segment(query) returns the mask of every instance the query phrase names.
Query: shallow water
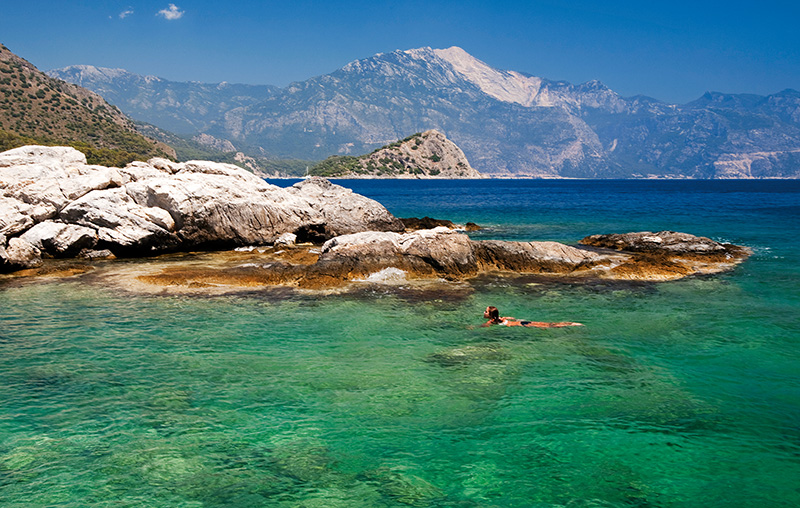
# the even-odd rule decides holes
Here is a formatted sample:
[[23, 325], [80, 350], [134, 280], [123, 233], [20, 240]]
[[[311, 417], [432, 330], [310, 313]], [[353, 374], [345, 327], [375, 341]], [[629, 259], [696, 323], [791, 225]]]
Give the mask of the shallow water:
[[[382, 202], [397, 216], [432, 216], [488, 226], [474, 237], [575, 242], [592, 233], [674, 229], [750, 246], [755, 255], [730, 273], [661, 284], [569, 282], [538, 277], [513, 279], [485, 276], [466, 284], [418, 287], [395, 280], [390, 285], [365, 283], [349, 293], [320, 295], [282, 291], [250, 291], [244, 294], [200, 297], [145, 295], [106, 285], [92, 274], [65, 279], [4, 279], [0, 289], [0, 506], [304, 507], [797, 506], [800, 502], [800, 301], [798, 237], [800, 186], [797, 182], [409, 182], [346, 181], [341, 183]], [[480, 329], [482, 309], [491, 304], [521, 319], [582, 321], [586, 327], [566, 329]]]

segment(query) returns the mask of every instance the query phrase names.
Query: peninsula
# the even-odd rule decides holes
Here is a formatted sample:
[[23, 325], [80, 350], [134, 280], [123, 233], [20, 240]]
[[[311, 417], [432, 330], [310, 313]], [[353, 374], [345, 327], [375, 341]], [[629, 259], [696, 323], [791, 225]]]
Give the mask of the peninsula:
[[484, 178], [484, 175], [472, 168], [462, 150], [437, 130], [429, 130], [408, 137], [375, 150], [369, 154], [358, 157], [346, 156], [331, 156], [311, 169], [310, 174], [325, 177], [360, 178], [432, 178], [451, 179], [462, 178], [473, 179]]
[[0, 260], [3, 271], [37, 274], [37, 267], [46, 267], [49, 259], [81, 259], [83, 269], [91, 271], [93, 260], [121, 257], [145, 257], [174, 252], [244, 250], [249, 262], [231, 255], [228, 263], [188, 270], [173, 263], [158, 273], [149, 273], [139, 279], [149, 284], [203, 287], [208, 285], [251, 286], [283, 285], [313, 289], [334, 287], [369, 278], [384, 270], [394, 270], [409, 278], [459, 280], [490, 272], [645, 280], [671, 280], [699, 273], [715, 273], [730, 268], [748, 256], [748, 249], [682, 233], [665, 232], [585, 237], [580, 247], [551, 242], [476, 241], [458, 230], [442, 227], [407, 232], [402, 222], [379, 203], [316, 176], [286, 188], [278, 187], [235, 165], [200, 161], [178, 163], [160, 158], [131, 163], [120, 169], [87, 164], [84, 154], [68, 147], [27, 146], [0, 153]]

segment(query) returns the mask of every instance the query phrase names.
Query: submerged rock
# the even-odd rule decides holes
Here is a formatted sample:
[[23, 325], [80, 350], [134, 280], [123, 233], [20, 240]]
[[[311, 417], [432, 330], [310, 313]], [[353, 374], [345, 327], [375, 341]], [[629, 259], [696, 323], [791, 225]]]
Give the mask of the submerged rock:
[[459, 366], [469, 364], [476, 362], [503, 362], [508, 360], [512, 357], [503, 348], [493, 345], [469, 345], [436, 352], [428, 356], [427, 360], [444, 367]]
[[376, 486], [381, 494], [390, 499], [403, 504], [413, 506], [427, 506], [442, 500], [445, 496], [443, 491], [426, 480], [410, 472], [406, 468], [397, 466], [383, 466], [376, 469], [364, 472], [362, 476], [367, 482]]

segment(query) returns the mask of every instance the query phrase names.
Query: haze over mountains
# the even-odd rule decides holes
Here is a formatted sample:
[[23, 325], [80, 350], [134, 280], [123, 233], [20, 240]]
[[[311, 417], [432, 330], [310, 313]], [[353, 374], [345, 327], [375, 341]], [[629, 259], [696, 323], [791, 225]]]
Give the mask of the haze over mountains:
[[462, 148], [473, 168], [491, 176], [614, 178], [651, 177], [726, 178], [800, 178], [800, 92], [788, 90], [768, 96], [709, 93], [686, 105], [673, 105], [643, 96], [623, 98], [596, 80], [576, 85], [493, 68], [457, 47], [446, 49], [422, 48], [381, 54], [351, 63], [334, 72], [281, 88], [245, 85], [181, 83], [88, 66], [75, 66], [53, 71], [48, 74], [95, 91], [135, 119], [184, 134], [196, 136], [208, 143], [258, 156], [319, 160], [333, 154], [359, 155], [416, 132], [437, 129]]

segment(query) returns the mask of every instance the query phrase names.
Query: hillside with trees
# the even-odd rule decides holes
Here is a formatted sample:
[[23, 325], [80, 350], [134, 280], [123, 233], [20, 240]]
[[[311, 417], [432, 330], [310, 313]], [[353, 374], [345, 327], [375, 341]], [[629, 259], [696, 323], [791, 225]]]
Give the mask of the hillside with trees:
[[111, 166], [122, 166], [135, 160], [146, 160], [154, 156], [175, 158], [175, 152], [167, 145], [147, 138], [138, 133], [132, 121], [98, 95], [81, 87], [47, 76], [30, 63], [11, 52], [8, 48], [0, 43], [0, 152], [28, 144], [57, 145], [71, 146], [86, 154], [89, 163]]

